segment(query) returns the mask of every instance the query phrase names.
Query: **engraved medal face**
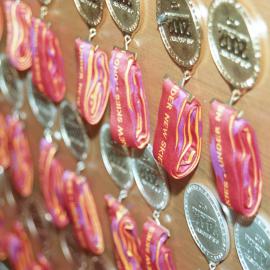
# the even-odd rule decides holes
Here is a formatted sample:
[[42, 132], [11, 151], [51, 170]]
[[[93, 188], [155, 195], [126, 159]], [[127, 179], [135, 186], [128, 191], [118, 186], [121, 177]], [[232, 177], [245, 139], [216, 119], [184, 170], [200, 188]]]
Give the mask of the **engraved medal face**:
[[184, 206], [185, 214], [188, 226], [194, 240], [204, 255], [205, 255], [209, 262], [218, 263], [225, 259], [228, 254], [230, 247], [230, 242], [228, 226], [223, 216], [218, 202], [212, 193], [207, 188], [202, 185], [196, 184], [190, 184], [185, 191], [184, 200]]
[[169, 192], [166, 181], [166, 175], [162, 168], [158, 165], [153, 156], [152, 152], [152, 148], [149, 144], [143, 151], [133, 150], [132, 159], [132, 169], [135, 181], [140, 191], [144, 198], [149, 204], [153, 209], [161, 210], [165, 209], [168, 203], [169, 199]]
[[214, 0], [210, 7], [208, 22], [208, 30], [210, 47], [214, 61], [223, 77], [236, 89], [246, 89], [252, 88], [255, 83], [260, 71], [261, 50], [259, 37], [257, 35], [256, 24], [255, 27], [249, 15], [243, 6], [236, 0]]
[[128, 150], [122, 146], [118, 144], [111, 139], [110, 129], [109, 124], [104, 124], [101, 130], [100, 139], [101, 154], [106, 169], [112, 178], [115, 182], [121, 189], [125, 189], [127, 190], [131, 188], [133, 184], [133, 176], [131, 166], [131, 159], [129, 156]]
[[199, 17], [199, 13], [194, 4], [192, 0], [157, 0], [157, 21], [159, 28], [160, 33], [164, 44], [169, 54], [177, 64], [184, 68], [189, 69], [195, 65], [199, 58], [201, 49], [201, 41], [202, 37], [201, 32], [201, 27]]
[[234, 228], [235, 236], [235, 242], [238, 255], [242, 266], [244, 270], [263, 270], [270, 269], [270, 226], [261, 217], [257, 216], [250, 225], [241, 225], [237, 222]]
[[83, 160], [87, 158], [88, 150], [88, 140], [85, 128], [78, 114], [71, 104], [67, 101], [63, 101], [60, 106], [60, 111], [61, 133], [65, 144], [71, 151], [74, 156], [79, 160]]
[[35, 87], [32, 82], [31, 75], [29, 75], [28, 80], [28, 100], [32, 111], [36, 118], [44, 128], [50, 128], [54, 125], [57, 113], [57, 110], [55, 105], [39, 91]]
[[90, 27], [95, 27], [101, 22], [102, 18], [104, 4], [104, 0], [74, 0], [76, 6], [79, 12], [82, 17], [87, 23]]
[[125, 34], [130, 34], [134, 32], [138, 26], [140, 19], [140, 0], [106, 0], [107, 5], [110, 13], [113, 19], [122, 32], [127, 33]]
[[19, 77], [18, 73], [9, 63], [4, 54], [0, 55], [0, 88], [3, 94], [9, 103], [11, 104], [18, 109], [22, 108], [24, 98], [23, 91], [23, 84]]

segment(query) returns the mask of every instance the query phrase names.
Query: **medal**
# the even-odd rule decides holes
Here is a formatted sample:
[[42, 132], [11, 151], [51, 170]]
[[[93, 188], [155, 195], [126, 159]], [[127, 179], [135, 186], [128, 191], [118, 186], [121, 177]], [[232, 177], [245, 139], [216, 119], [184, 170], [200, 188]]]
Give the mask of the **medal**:
[[101, 153], [104, 165], [107, 171], [113, 180], [121, 190], [117, 201], [112, 195], [106, 195], [105, 198], [106, 203], [111, 222], [111, 228], [115, 251], [116, 262], [119, 269], [141, 269], [140, 242], [138, 235], [136, 222], [126, 207], [121, 202], [127, 197], [129, 189], [132, 187], [134, 182], [131, 170], [131, 158], [129, 157], [129, 153], [127, 149], [113, 141], [111, 137], [110, 128], [108, 124], [104, 124], [102, 127], [100, 137], [100, 143]]
[[145, 147], [148, 143], [150, 138], [149, 121], [149, 112], [142, 79], [142, 73], [134, 53], [128, 51], [128, 47], [131, 41], [132, 41], [131, 36], [138, 26], [140, 17], [140, 0], [123, 1], [111, 0], [106, 0], [110, 13], [115, 22], [124, 35], [125, 43], [124, 49], [116, 48], [113, 49], [110, 62], [110, 70], [111, 74], [110, 79], [110, 89], [111, 93], [110, 98], [111, 111], [110, 118], [112, 139], [117, 142], [125, 146], [141, 149]]
[[182, 0], [173, 1], [157, 0], [157, 21], [161, 37], [168, 52], [172, 58], [184, 71], [184, 77], [179, 85], [172, 82], [169, 78], [165, 78], [163, 84], [163, 90], [160, 102], [157, 122], [153, 146], [153, 153], [155, 158], [167, 172], [171, 176], [176, 179], [183, 179], [195, 170], [200, 159], [202, 140], [202, 131], [201, 104], [192, 94], [185, 89], [185, 84], [191, 79], [193, 66], [198, 62], [200, 56], [202, 39], [201, 32], [201, 24], [197, 6], [192, 1]]
[[169, 191], [166, 182], [166, 176], [163, 170], [156, 162], [152, 154], [152, 149], [149, 144], [144, 150], [138, 151], [133, 151], [132, 156], [132, 171], [137, 185], [142, 195], [148, 204], [154, 209], [153, 216], [153, 220], [149, 219], [145, 222], [143, 230], [141, 250], [143, 269], [151, 269], [155, 270], [160, 269], [176, 269], [173, 261], [171, 249], [167, 247], [165, 243], [170, 236], [169, 231], [161, 225], [159, 219], [161, 211], [165, 209], [169, 201]]
[[6, 17], [7, 25], [7, 41], [6, 50], [9, 61], [14, 67], [20, 71], [28, 70], [31, 67], [32, 61], [30, 45], [30, 30], [31, 26], [32, 12], [29, 6], [20, 1], [4, 1], [4, 9]]
[[[258, 210], [261, 200], [262, 178], [260, 155], [255, 132], [251, 125], [244, 119], [242, 118], [242, 114], [232, 107], [245, 93], [253, 87], [259, 74], [261, 53], [260, 40], [258, 36], [254, 32], [250, 17], [245, 8], [238, 1], [216, 0], [210, 5], [208, 25], [209, 39], [211, 51], [215, 62], [221, 74], [233, 89], [231, 97], [228, 105], [224, 104], [219, 101], [215, 100], [211, 103], [210, 120], [210, 149], [213, 168], [215, 173], [218, 192], [223, 203], [242, 215], [249, 217], [254, 216]], [[231, 40], [237, 41], [232, 44]]]
[[78, 39], [75, 41], [78, 64], [78, 76], [77, 99], [77, 106], [81, 115], [89, 124], [94, 125], [99, 122], [104, 114], [109, 98], [109, 75], [108, 58], [105, 52], [100, 49], [99, 47], [92, 44], [92, 40], [97, 33], [96, 28], [102, 19], [104, 1], [91, 1], [93, 0], [86, 1], [74, 0], [77, 8], [82, 17], [90, 27], [89, 34], [89, 42]]
[[185, 191], [184, 200], [184, 206], [185, 214], [188, 226], [194, 240], [209, 262], [209, 269], [216, 269], [216, 266], [227, 257], [230, 249], [230, 240], [228, 226], [222, 213], [219, 203], [211, 192], [205, 186], [198, 184], [190, 184]]

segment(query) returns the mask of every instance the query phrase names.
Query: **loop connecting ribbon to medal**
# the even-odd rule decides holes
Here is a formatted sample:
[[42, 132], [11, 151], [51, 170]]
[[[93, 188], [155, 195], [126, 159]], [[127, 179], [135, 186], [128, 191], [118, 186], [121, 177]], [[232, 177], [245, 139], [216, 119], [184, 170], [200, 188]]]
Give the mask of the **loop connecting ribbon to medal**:
[[32, 64], [32, 58], [30, 44], [30, 30], [31, 26], [32, 12], [29, 6], [21, 2], [15, 1], [5, 1], [4, 6], [7, 22], [7, 44], [6, 49], [9, 61], [17, 69], [21, 71], [26, 70], [30, 68]]
[[262, 182], [261, 163], [255, 131], [247, 121], [239, 117], [237, 111], [231, 107], [215, 100], [211, 103], [210, 120], [210, 147], [212, 163], [216, 178], [217, 188], [222, 201], [228, 206], [232, 208], [237, 212], [245, 216], [250, 217], [254, 215], [257, 211], [261, 202]]
[[197, 166], [201, 155], [202, 137], [202, 130], [201, 107], [199, 101], [177, 85], [176, 85], [169, 79], [165, 79], [163, 85], [163, 90], [160, 102], [157, 122], [153, 146], [153, 154], [155, 158], [164, 168], [168, 173], [168, 174], [176, 179], [180, 179], [190, 174]]
[[90, 43], [83, 41], [79, 39], [76, 39], [76, 45], [77, 57], [79, 66], [78, 77], [77, 104], [78, 109], [83, 118], [90, 124], [93, 125], [97, 124], [103, 116], [108, 102], [109, 96], [109, 72], [108, 59], [106, 53], [104, 52], [96, 46], [95, 46]]
[[97, 212], [96, 205], [92, 193], [85, 177], [76, 175], [75, 173], [69, 171], [65, 171], [63, 175], [64, 183], [64, 189], [65, 203], [70, 215], [72, 221], [75, 234], [79, 243], [82, 248], [92, 252], [97, 255], [103, 254], [104, 250], [104, 246], [103, 235], [101, 226], [99, 218]]
[[110, 117], [111, 125], [111, 132], [113, 140], [123, 145], [140, 149], [144, 148], [148, 143], [150, 138], [149, 123], [149, 117], [148, 106], [144, 90], [141, 71], [133, 53], [116, 48], [112, 52], [112, 56], [110, 62], [110, 81], [111, 93], [110, 97], [111, 113]]

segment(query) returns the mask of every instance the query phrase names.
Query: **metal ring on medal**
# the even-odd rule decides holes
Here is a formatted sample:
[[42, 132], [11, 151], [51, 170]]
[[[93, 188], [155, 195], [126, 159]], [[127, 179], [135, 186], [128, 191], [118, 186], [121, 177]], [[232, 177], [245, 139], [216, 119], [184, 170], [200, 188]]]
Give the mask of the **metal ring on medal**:
[[19, 75], [16, 69], [15, 69], [9, 64], [8, 60], [4, 54], [0, 54], [0, 88], [7, 101], [18, 109], [22, 107], [24, 99], [23, 90], [23, 84], [19, 77]]
[[209, 10], [208, 25], [208, 32], [210, 47], [214, 62], [222, 75], [235, 89], [249, 89], [253, 87], [259, 75], [261, 67], [261, 49], [260, 38], [256, 29], [256, 26], [244, 6], [236, 0], [214, 0], [211, 5]]
[[132, 170], [134, 178], [139, 189], [144, 198], [148, 203], [152, 207], [157, 210], [161, 210], [165, 209], [168, 203], [169, 199], [169, 192], [166, 181], [166, 175], [162, 168], [158, 165], [153, 156], [152, 152], [152, 148], [149, 144], [144, 150], [132, 150]]
[[162, 40], [169, 54], [176, 63], [182, 67], [188, 69], [192, 68], [196, 64], [200, 57], [202, 37], [200, 15], [198, 9], [192, 0], [157, 0], [157, 21]]
[[117, 143], [112, 140], [110, 132], [110, 128], [109, 124], [104, 124], [101, 129], [100, 138], [100, 145], [102, 158], [106, 169], [112, 178], [118, 186], [122, 189], [128, 190], [132, 187], [133, 183], [133, 176], [131, 168], [131, 159], [129, 155], [128, 149]]
[[77, 9], [82, 17], [87, 23], [90, 27], [95, 27], [101, 22], [103, 13], [104, 4], [104, 0], [74, 0]]
[[189, 229], [195, 242], [209, 261], [217, 264], [225, 259], [229, 252], [230, 246], [230, 240], [228, 226], [222, 214], [222, 212], [218, 202], [214, 195], [204, 186], [199, 184], [190, 184], [187, 188], [184, 195], [184, 205], [185, 215]]
[[139, 24], [140, 18], [140, 0], [106, 0], [107, 5], [110, 13], [113, 19], [117, 25], [121, 30], [123, 32], [127, 34], [132, 34], [137, 28]]
[[244, 270], [263, 270], [270, 269], [270, 226], [262, 217], [258, 216], [249, 224], [243, 225], [239, 223], [236, 223], [234, 229], [235, 242], [238, 255], [242, 266]]
[[28, 78], [28, 101], [32, 111], [37, 120], [39, 121], [42, 126], [46, 128], [50, 128], [54, 125], [57, 113], [57, 110], [55, 105], [46, 97], [39, 91], [35, 87], [32, 82], [32, 78], [31, 73], [29, 73]]
[[68, 101], [63, 101], [60, 106], [60, 121], [61, 131], [62, 137], [66, 146], [70, 149], [73, 155], [79, 160], [83, 160], [87, 158], [88, 152], [88, 146], [89, 148], [88, 140], [85, 128], [80, 117], [77, 112], [73, 107]]

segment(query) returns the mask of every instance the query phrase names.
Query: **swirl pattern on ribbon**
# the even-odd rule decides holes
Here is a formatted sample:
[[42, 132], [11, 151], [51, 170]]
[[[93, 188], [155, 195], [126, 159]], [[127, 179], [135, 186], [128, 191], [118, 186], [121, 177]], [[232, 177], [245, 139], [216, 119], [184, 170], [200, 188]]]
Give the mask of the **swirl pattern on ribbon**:
[[12, 184], [15, 190], [23, 197], [27, 197], [32, 194], [33, 185], [34, 171], [33, 167], [33, 163], [28, 139], [24, 131], [23, 123], [15, 116], [7, 115], [7, 123], [9, 142], [9, 149], [11, 158], [11, 162], [10, 167], [12, 179]]
[[30, 33], [32, 14], [30, 7], [22, 2], [14, 1], [4, 1], [4, 8], [6, 16], [7, 26], [7, 43], [6, 50], [10, 63], [17, 69], [21, 71], [27, 70], [31, 67], [32, 63], [32, 58], [30, 44]]
[[110, 116], [111, 126], [111, 132], [113, 140], [123, 145], [140, 149], [144, 148], [149, 142], [150, 137], [149, 120], [149, 111], [142, 80], [142, 73], [133, 53], [116, 48], [112, 52], [112, 56], [110, 62], [110, 92], [111, 90], [110, 98], [111, 112]]
[[102, 254], [104, 251], [104, 247], [103, 234], [94, 199], [86, 178], [82, 176], [79, 176], [74, 173], [69, 171], [65, 171], [63, 175], [64, 183], [64, 189], [65, 203], [70, 215], [73, 224], [73, 228], [78, 241], [81, 247], [86, 250], [98, 255]]
[[169, 78], [164, 79], [162, 96], [160, 101], [159, 110], [153, 145], [153, 154], [156, 160], [162, 165], [169, 175], [176, 179], [182, 179], [191, 173], [197, 166], [201, 156], [202, 136], [201, 106], [199, 102], [196, 98], [190, 96], [190, 94], [173, 83]]
[[163, 227], [155, 223], [153, 220], [149, 219], [144, 225], [143, 230], [141, 247], [142, 251], [143, 263], [143, 269], [146, 270], [176, 270], [176, 268], [173, 261], [171, 249], [165, 246], [165, 243], [169, 237], [169, 232]]
[[94, 125], [98, 123], [103, 116], [108, 102], [109, 96], [109, 73], [108, 58], [105, 52], [100, 49], [89, 42], [83, 41], [80, 39], [76, 39], [75, 44], [76, 44], [77, 60], [79, 65], [78, 76], [77, 104], [78, 109], [80, 113], [83, 117], [89, 124]]
[[261, 201], [262, 183], [261, 160], [255, 131], [247, 121], [238, 116], [238, 112], [230, 106], [215, 100], [211, 103], [210, 120], [210, 148], [212, 163], [215, 175], [218, 192], [223, 203], [234, 209], [237, 212], [245, 216], [250, 217], [255, 215], [259, 207]]
[[10, 165], [10, 155], [9, 151], [8, 140], [7, 127], [5, 118], [1, 113], [0, 116], [0, 166], [4, 169], [8, 168]]
[[68, 214], [65, 209], [64, 203], [63, 192], [63, 169], [59, 161], [54, 157], [57, 151], [57, 147], [43, 138], [40, 143], [40, 152], [39, 163], [40, 181], [41, 187], [46, 206], [52, 218], [54, 224], [59, 228], [64, 228], [69, 222]]
[[114, 246], [115, 248], [115, 254], [117, 265], [119, 270], [135, 270], [142, 269], [141, 264], [140, 247], [140, 243], [137, 231], [137, 228], [135, 220], [132, 217], [129, 212], [120, 202], [110, 195], [106, 195], [105, 198], [111, 222], [111, 228]]
[[62, 101], [65, 95], [66, 89], [64, 74], [64, 64], [61, 50], [60, 46], [59, 41], [54, 33], [48, 28], [44, 22], [36, 18], [32, 18], [31, 37], [32, 63], [32, 79], [34, 84], [37, 88], [40, 91], [44, 94], [54, 102], [58, 102]]

